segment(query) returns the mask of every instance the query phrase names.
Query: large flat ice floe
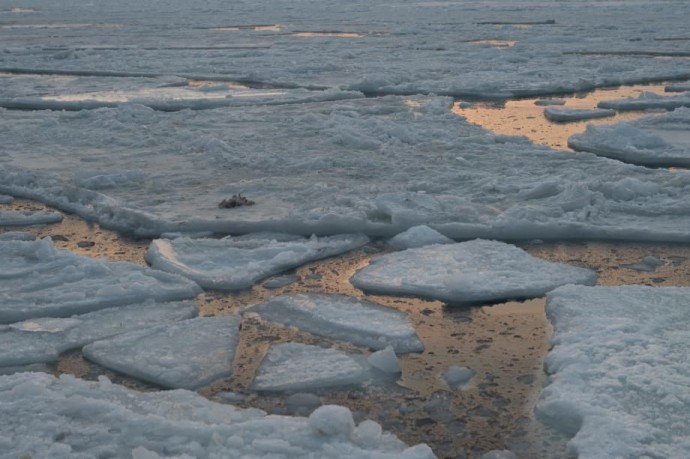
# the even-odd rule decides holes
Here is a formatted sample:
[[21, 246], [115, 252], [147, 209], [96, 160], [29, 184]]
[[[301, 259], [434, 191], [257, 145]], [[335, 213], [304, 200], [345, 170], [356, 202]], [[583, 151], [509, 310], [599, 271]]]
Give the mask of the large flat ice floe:
[[383, 349], [390, 345], [397, 353], [422, 352], [424, 347], [404, 313], [367, 301], [343, 295], [297, 294], [274, 297], [265, 302], [250, 307], [246, 311], [259, 313], [263, 319], [299, 328], [315, 335], [348, 342], [374, 349]]
[[499, 301], [509, 299], [523, 299], [537, 297], [559, 286], [571, 283], [593, 285], [596, 281], [596, 274], [591, 270], [559, 263], [547, 262], [533, 257], [518, 247], [497, 241], [474, 240], [462, 243], [431, 246], [387, 254], [371, 260], [370, 265], [357, 272], [351, 280], [355, 286], [367, 292], [379, 294], [419, 296], [456, 304]]
[[690, 167], [690, 108], [680, 108], [666, 114], [645, 117], [631, 123], [621, 123], [599, 126], [589, 125], [584, 133], [572, 135], [568, 140], [568, 145], [575, 150], [585, 151], [631, 163], [655, 167], [665, 166]]
[[[0, 226], [25, 226], [56, 223], [62, 221], [63, 216], [60, 212], [46, 211], [22, 211], [0, 210]], [[0, 198], [4, 198], [1, 195]]]
[[218, 379], [231, 376], [235, 350], [239, 340], [239, 316], [228, 315], [219, 317], [201, 317], [182, 321], [171, 324], [161, 324], [153, 327], [116, 336], [112, 338], [95, 342], [84, 347], [83, 352], [85, 357], [105, 367], [166, 388], [176, 388], [195, 389], [205, 386]]
[[257, 409], [245, 410], [209, 401], [195, 393], [183, 390], [141, 393], [115, 385], [102, 376], [98, 382], [81, 381], [70, 376], [55, 377], [39, 373], [24, 373], [11, 376], [0, 376], [0, 446], [4, 455], [11, 457], [133, 457], [138, 459], [172, 457], [216, 458], [222, 457], [285, 458], [324, 457], [336, 459], [362, 458], [367, 459], [431, 459], [435, 457], [430, 448], [423, 444], [408, 448], [390, 433], [377, 431], [377, 435], [362, 436], [362, 429], [354, 424], [351, 413], [346, 408], [333, 406], [321, 407], [308, 418], [270, 416]]
[[664, 96], [649, 92], [644, 92], [637, 97], [631, 97], [622, 99], [601, 101], [597, 104], [600, 109], [612, 109], [620, 111], [646, 110], [659, 109], [672, 110], [681, 107], [690, 107], [690, 92], [672, 96]]
[[144, 302], [149, 299], [157, 301], [171, 301], [194, 298], [200, 290], [196, 284], [180, 276], [146, 268], [131, 263], [103, 261], [77, 255], [56, 249], [49, 238], [35, 241], [22, 241], [18, 240], [0, 241], [0, 263], [3, 267], [0, 277], [0, 323], [11, 323], [39, 317], [66, 317], [106, 308]]
[[294, 238], [282, 242], [269, 237], [248, 238], [202, 239], [179, 238], [171, 240], [161, 239], [153, 241], [146, 255], [146, 260], [155, 268], [186, 276], [205, 288], [224, 290], [235, 290], [248, 288], [261, 279], [312, 261], [340, 254], [365, 245], [370, 239], [363, 235], [341, 235], [328, 237]]
[[590, 119], [609, 117], [615, 115], [617, 111], [610, 109], [578, 109], [554, 107], [548, 107], [543, 111], [546, 118], [552, 121], [563, 122], [580, 121]]
[[347, 353], [333, 348], [326, 348], [298, 343], [284, 343], [275, 345], [270, 348], [257, 372], [252, 389], [259, 391], [273, 392], [282, 391], [304, 391], [359, 386], [372, 378], [371, 367], [364, 357]]
[[553, 347], [546, 359], [547, 372], [551, 373], [550, 384], [544, 389], [536, 412], [546, 422], [575, 437], [568, 443], [581, 459], [590, 459], [606, 457], [647, 457], [680, 458], [690, 456], [690, 424], [688, 420], [690, 374], [687, 363], [690, 292], [688, 288], [656, 288], [637, 286], [613, 287], [596, 287], [566, 286], [549, 293], [546, 312], [554, 326]]
[[191, 318], [197, 314], [197, 307], [194, 301], [159, 303], [149, 301], [104, 309], [81, 315], [64, 318], [37, 318], [15, 323], [0, 329], [0, 367], [55, 362], [63, 352], [81, 347], [94, 341], [138, 329]]

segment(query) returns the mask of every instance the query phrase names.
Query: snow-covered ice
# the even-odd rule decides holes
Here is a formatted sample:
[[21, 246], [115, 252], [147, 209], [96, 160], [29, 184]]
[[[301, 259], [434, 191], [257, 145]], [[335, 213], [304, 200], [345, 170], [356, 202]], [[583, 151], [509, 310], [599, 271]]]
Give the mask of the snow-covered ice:
[[326, 348], [298, 343], [284, 343], [271, 346], [258, 370], [251, 389], [264, 392], [289, 391], [299, 391], [359, 386], [372, 379], [369, 365], [364, 357], [348, 353], [332, 348]]
[[199, 458], [228, 457], [270, 458], [279, 455], [286, 458], [327, 457], [335, 459], [365, 458], [370, 459], [431, 459], [435, 457], [430, 448], [423, 444], [408, 448], [394, 436], [386, 432], [374, 438], [371, 434], [365, 447], [360, 445], [358, 436], [346, 434], [350, 429], [344, 407], [337, 410], [331, 406], [307, 418], [267, 415], [258, 409], [242, 409], [209, 401], [195, 393], [183, 390], [152, 392], [138, 392], [113, 384], [103, 376], [96, 382], [87, 382], [65, 375], [59, 378], [39, 373], [23, 373], [10, 376], [0, 376], [0, 430], [3, 434], [1, 441], [3, 454], [12, 457], [133, 457], [138, 458], [193, 457]]
[[572, 135], [568, 140], [568, 144], [571, 148], [582, 151], [586, 151], [627, 162], [650, 166], [667, 166], [690, 167], [690, 108], [680, 108], [662, 115], [645, 117], [631, 123], [623, 122], [611, 125], [595, 126], [589, 125], [584, 133]]
[[687, 365], [690, 288], [656, 288], [639, 286], [605, 287], [566, 286], [549, 293], [546, 312], [554, 326], [553, 347], [546, 359], [546, 368], [550, 375], [550, 384], [544, 389], [536, 412], [546, 422], [575, 437], [568, 443], [581, 459], [608, 457], [687, 457], [690, 452], [690, 426], [687, 415], [690, 404], [690, 376]]
[[435, 244], [440, 244], [453, 243], [452, 239], [448, 238], [437, 231], [425, 225], [420, 225], [411, 228], [395, 236], [388, 241], [389, 245], [396, 249], [401, 250]]
[[437, 245], [386, 254], [372, 259], [370, 265], [358, 271], [350, 280], [355, 286], [367, 292], [378, 294], [419, 296], [443, 301], [453, 304], [499, 301], [509, 299], [523, 299], [537, 297], [561, 285], [572, 283], [592, 285], [596, 282], [596, 274], [591, 270], [559, 263], [546, 262], [531, 256], [518, 247], [497, 241], [475, 240], [456, 244]]
[[551, 121], [566, 122], [608, 117], [614, 116], [617, 111], [610, 109], [579, 109], [556, 107], [547, 107], [544, 111], [545, 117]]
[[109, 308], [67, 318], [36, 318], [12, 324], [5, 329], [0, 330], [0, 367], [15, 365], [24, 365], [40, 362], [55, 362], [62, 353], [72, 349], [76, 349], [94, 341], [130, 331], [163, 323], [169, 323], [194, 317], [197, 312], [196, 303], [192, 301], [157, 303], [150, 301], [125, 306]]
[[403, 312], [367, 301], [343, 295], [307, 294], [295, 294], [274, 297], [265, 302], [250, 307], [246, 311], [258, 313], [264, 319], [299, 328], [315, 335], [349, 342], [374, 349], [383, 349], [390, 345], [398, 353], [421, 352], [424, 348], [413, 327]]
[[0, 265], [4, 266], [0, 278], [0, 323], [12, 323], [27, 319], [46, 317], [66, 317], [106, 308], [144, 302], [148, 299], [159, 301], [171, 301], [194, 298], [200, 290], [197, 285], [179, 276], [142, 267], [131, 263], [102, 261], [55, 249], [50, 238], [32, 241], [11, 240], [0, 242]]
[[84, 347], [83, 352], [85, 357], [105, 367], [166, 388], [198, 389], [219, 379], [231, 376], [235, 350], [239, 340], [239, 316], [228, 315], [217, 317], [200, 317], [169, 324], [162, 324], [141, 330], [119, 335], [112, 338], [95, 342]]
[[22, 211], [0, 210], [0, 226], [24, 226], [46, 224], [57, 223], [63, 220], [63, 216], [60, 212], [46, 211]]
[[172, 240], [157, 239], [152, 242], [146, 255], [146, 260], [155, 268], [179, 274], [189, 278], [205, 288], [224, 290], [237, 290], [251, 287], [256, 282], [266, 277], [301, 265], [308, 262], [337, 255], [365, 245], [369, 240], [367, 236], [355, 234], [292, 240], [283, 242], [271, 238], [265, 239], [258, 238], [244, 239], [239, 238], [211, 239], [201, 239], [179, 238]]
[[643, 110], [659, 109], [672, 110], [681, 107], [690, 107], [690, 93], [685, 93], [674, 96], [664, 96], [649, 92], [644, 92], [637, 97], [631, 97], [622, 99], [602, 101], [598, 103], [598, 107], [602, 109], [612, 109], [620, 111]]

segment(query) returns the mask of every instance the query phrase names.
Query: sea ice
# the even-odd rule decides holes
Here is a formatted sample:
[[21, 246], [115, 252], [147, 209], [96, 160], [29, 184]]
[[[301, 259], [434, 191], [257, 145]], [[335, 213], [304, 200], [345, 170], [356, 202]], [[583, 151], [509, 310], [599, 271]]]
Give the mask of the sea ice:
[[33, 241], [37, 237], [30, 233], [21, 231], [9, 231], [4, 233], [0, 233], [0, 241]]
[[250, 287], [259, 280], [269, 276], [301, 265], [308, 262], [340, 254], [366, 244], [370, 240], [364, 235], [340, 235], [320, 238], [314, 236], [310, 238], [284, 242], [273, 239], [199, 239], [179, 238], [172, 240], [154, 240], [146, 254], [146, 260], [155, 268], [183, 275], [195, 281], [204, 288], [226, 290], [236, 290]]
[[681, 82], [677, 83], [673, 83], [668, 85], [666, 85], [665, 90], [667, 92], [690, 92], [690, 82]]
[[80, 380], [65, 374], [59, 378], [43, 373], [23, 373], [10, 376], [0, 376], [0, 430], [3, 434], [0, 443], [4, 455], [11, 457], [135, 457], [139, 458], [180, 457], [210, 458], [215, 457], [289, 458], [324, 457], [335, 459], [365, 458], [370, 459], [431, 459], [435, 457], [430, 448], [423, 444], [408, 448], [394, 436], [387, 432], [375, 438], [371, 434], [366, 446], [360, 446], [355, 435], [349, 436], [350, 426], [344, 409], [329, 407], [307, 418], [270, 415], [256, 409], [242, 409], [210, 401], [195, 393], [183, 390], [151, 392], [139, 392], [113, 384], [103, 376], [96, 382]]
[[598, 107], [604, 109], [612, 109], [621, 111], [660, 109], [671, 110], [681, 107], [690, 107], [690, 93], [685, 93], [675, 96], [663, 96], [649, 92], [644, 92], [637, 97], [631, 97], [622, 99], [602, 101], [598, 103]]
[[538, 106], [554, 106], [565, 105], [566, 102], [565, 99], [540, 99], [533, 102]]
[[0, 210], [0, 226], [21, 226], [38, 225], [62, 222], [63, 216], [60, 212], [48, 211], [22, 211]]
[[388, 346], [384, 349], [373, 353], [367, 358], [369, 364], [376, 369], [384, 373], [393, 375], [400, 374], [402, 370], [398, 359], [392, 346]]
[[239, 340], [239, 316], [228, 315], [219, 317], [201, 317], [182, 321], [171, 324], [163, 324], [141, 330], [119, 335], [109, 339], [93, 342], [82, 349], [85, 357], [105, 367], [166, 388], [175, 388], [196, 389], [209, 384], [216, 380], [231, 376], [235, 350]]
[[589, 119], [600, 118], [615, 116], [616, 112], [615, 110], [607, 109], [578, 109], [554, 107], [547, 107], [544, 111], [545, 117], [550, 120], [559, 122], [580, 121]]
[[657, 288], [638, 286], [608, 287], [585, 287], [572, 285], [560, 288], [548, 294], [547, 314], [554, 326], [553, 347], [546, 358], [546, 368], [550, 375], [550, 384], [544, 389], [536, 413], [546, 422], [574, 436], [568, 444], [581, 459], [608, 457], [687, 457], [690, 452], [690, 426], [687, 415], [690, 404], [690, 374], [687, 368], [689, 288]]
[[389, 245], [396, 249], [401, 250], [435, 244], [442, 244], [453, 243], [452, 239], [448, 238], [437, 231], [425, 225], [420, 225], [411, 228], [395, 236], [388, 241]]
[[5, 195], [0, 194], [0, 204], [9, 204], [13, 202], [14, 200], [15, 199], [11, 196]]
[[169, 323], [194, 317], [197, 312], [196, 302], [191, 301], [164, 303], [156, 303], [151, 300], [126, 306], [108, 308], [67, 318], [38, 318], [12, 324], [5, 329], [0, 329], [0, 367], [15, 365], [24, 365], [41, 362], [48, 363], [56, 361], [63, 352], [81, 347], [94, 341], [130, 331], [163, 323]]
[[537, 297], [561, 285], [575, 283], [591, 285], [596, 282], [596, 274], [590, 270], [564, 264], [543, 261], [533, 257], [517, 247], [497, 241], [475, 240], [456, 244], [432, 246], [386, 254], [371, 260], [370, 265], [357, 272], [350, 280], [355, 286], [370, 293], [393, 295], [411, 295], [440, 300], [452, 304], [486, 302]]
[[476, 375], [476, 371], [473, 370], [467, 367], [455, 366], [449, 366], [443, 373], [443, 380], [447, 383], [449, 387], [454, 388], [465, 386], [469, 383], [472, 378]]
[[0, 241], [0, 263], [3, 267], [0, 277], [0, 323], [11, 323], [39, 317], [65, 317], [106, 308], [144, 302], [149, 299], [163, 302], [194, 298], [200, 290], [197, 285], [179, 276], [142, 267], [131, 263], [102, 261], [55, 249], [50, 238], [32, 241]]
[[285, 343], [275, 345], [270, 348], [257, 372], [252, 389], [263, 392], [288, 391], [300, 391], [355, 386], [359, 386], [371, 379], [369, 366], [363, 357], [347, 353], [331, 348], [326, 348], [298, 343]]
[[417, 336], [413, 326], [409, 323], [405, 313], [370, 302], [343, 295], [305, 294], [294, 294], [274, 297], [265, 302], [249, 307], [246, 311], [259, 313], [263, 319], [299, 328], [315, 335], [349, 342], [374, 349], [383, 349], [390, 345], [398, 353], [421, 352], [425, 349]]

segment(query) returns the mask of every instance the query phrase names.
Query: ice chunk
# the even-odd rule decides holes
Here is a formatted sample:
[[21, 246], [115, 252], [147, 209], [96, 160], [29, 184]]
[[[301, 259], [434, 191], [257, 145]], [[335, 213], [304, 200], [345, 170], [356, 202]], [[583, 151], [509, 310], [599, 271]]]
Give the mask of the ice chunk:
[[378, 370], [388, 374], [398, 374], [402, 371], [398, 359], [392, 346], [388, 346], [384, 349], [373, 353], [367, 359], [370, 365]]
[[425, 246], [428, 245], [453, 243], [452, 239], [448, 238], [435, 230], [425, 225], [419, 225], [411, 228], [404, 232], [397, 235], [389, 240], [388, 243], [394, 248], [400, 250]]
[[473, 370], [467, 367], [455, 366], [451, 366], [446, 369], [443, 373], [443, 380], [447, 383], [449, 387], [454, 388], [465, 386], [469, 383], [472, 378], [476, 375], [476, 371]]
[[24, 211], [0, 210], [0, 226], [25, 226], [47, 224], [62, 222], [63, 216], [61, 213], [52, 211]]
[[272, 415], [253, 409], [240, 409], [230, 405], [212, 402], [195, 393], [183, 390], [151, 392], [139, 392], [113, 384], [104, 377], [95, 382], [63, 376], [58, 379], [48, 374], [23, 373], [0, 377], [0, 429], [3, 454], [9, 457], [70, 457], [76, 454], [81, 457], [204, 457], [229, 457], [274, 458], [327, 457], [333, 459], [367, 458], [372, 459], [430, 459], [435, 457], [426, 444], [408, 448], [390, 433], [384, 433], [363, 446], [354, 438], [350, 439], [352, 414], [347, 417], [346, 408], [338, 409], [330, 407], [314, 415], [313, 419]]
[[554, 326], [553, 347], [546, 358], [546, 370], [551, 373], [550, 384], [544, 389], [536, 413], [548, 423], [575, 437], [568, 443], [581, 459], [609, 457], [685, 457], [690, 449], [690, 425], [687, 421], [690, 375], [687, 370], [688, 328], [690, 324], [688, 313], [689, 288], [655, 288], [639, 286], [611, 287], [564, 286], [548, 294], [547, 314]]
[[638, 110], [661, 109], [672, 110], [681, 107], [690, 107], [690, 93], [685, 93], [675, 96], [662, 96], [649, 92], [644, 92], [635, 98], [631, 97], [622, 99], [602, 101], [598, 103], [598, 107], [604, 109], [612, 109], [621, 111], [630, 110]]
[[17, 231], [8, 231], [10, 232], [0, 233], [0, 241], [32, 241], [37, 238], [32, 234], [27, 232]]
[[11, 196], [0, 194], [0, 204], [9, 204], [13, 202], [14, 200], [15, 199]]
[[336, 236], [304, 239], [283, 242], [272, 239], [196, 239], [180, 238], [172, 240], [154, 240], [145, 257], [153, 267], [183, 275], [195, 281], [205, 288], [225, 290], [236, 290], [250, 287], [256, 282], [266, 277], [301, 265], [308, 262], [336, 255], [360, 247], [370, 240], [364, 235], [342, 235]]
[[79, 256], [69, 252], [56, 250], [49, 239], [32, 241], [0, 241], [0, 263], [3, 267], [0, 277], [0, 323], [11, 323], [36, 317], [64, 317], [106, 308], [144, 302], [148, 299], [159, 301], [171, 301], [195, 297], [200, 290], [197, 285], [179, 276], [146, 268], [131, 263], [111, 262]]
[[640, 262], [626, 265], [622, 265], [623, 267], [634, 270], [642, 272], [654, 272], [658, 267], [663, 265], [665, 263], [656, 256], [648, 256], [643, 258]]
[[461, 243], [412, 249], [388, 254], [372, 259], [370, 265], [357, 272], [350, 281], [357, 287], [370, 293], [397, 295], [411, 295], [441, 300], [453, 304], [473, 303], [537, 297], [561, 285], [572, 283], [595, 284], [597, 275], [589, 269], [538, 260], [517, 247], [497, 241], [475, 240]]
[[296, 393], [287, 397], [285, 401], [286, 408], [289, 410], [289, 413], [303, 416], [308, 415], [321, 405], [321, 401], [319, 397], [313, 394], [307, 393]]
[[404, 313], [370, 302], [343, 295], [305, 294], [295, 294], [270, 298], [268, 301], [249, 307], [247, 311], [259, 313], [264, 319], [296, 327], [316, 335], [350, 342], [357, 345], [377, 349], [382, 349], [391, 344], [397, 353], [422, 352], [424, 348]]
[[563, 105], [567, 102], [563, 99], [539, 99], [534, 102], [535, 105], [540, 106], [544, 106]]
[[165, 324], [138, 331], [128, 333], [87, 345], [83, 350], [85, 357], [108, 368], [163, 387], [195, 389], [205, 386], [218, 379], [231, 376], [235, 350], [239, 340], [239, 316], [228, 315], [219, 317], [203, 317], [185, 320], [172, 324]]
[[600, 118], [615, 116], [616, 111], [611, 109], [582, 109], [562, 108], [548, 107], [543, 111], [546, 118], [552, 121], [564, 122], [573, 121], [580, 121], [589, 119]]
[[674, 83], [666, 85], [665, 90], [667, 92], [690, 92], [690, 82], [680, 82], [678, 83]]
[[252, 387], [256, 391], [299, 391], [361, 385], [370, 378], [368, 366], [364, 358], [334, 349], [325, 348], [297, 343], [285, 343], [272, 346], [261, 364]]
[[5, 330], [0, 330], [0, 367], [12, 365], [23, 365], [39, 362], [55, 362], [63, 352], [81, 347], [91, 342], [126, 332], [162, 323], [169, 323], [194, 317], [197, 311], [196, 303], [192, 301], [165, 303], [157, 303], [150, 301], [119, 307], [108, 308], [68, 318], [38, 318], [12, 324]]

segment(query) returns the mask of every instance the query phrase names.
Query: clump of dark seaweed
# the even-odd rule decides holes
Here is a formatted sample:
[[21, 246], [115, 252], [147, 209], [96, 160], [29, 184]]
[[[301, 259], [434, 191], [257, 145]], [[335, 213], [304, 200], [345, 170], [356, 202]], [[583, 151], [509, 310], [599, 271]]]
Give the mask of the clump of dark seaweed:
[[254, 205], [255, 202], [238, 193], [227, 199], [223, 199], [218, 205], [219, 208], [233, 208], [237, 207]]

